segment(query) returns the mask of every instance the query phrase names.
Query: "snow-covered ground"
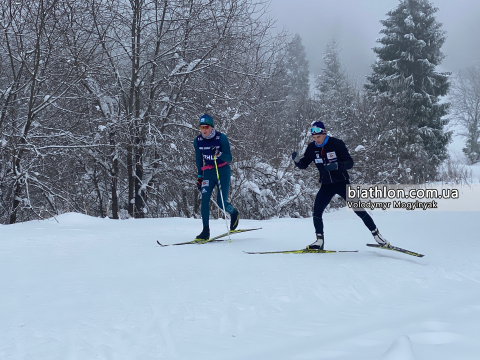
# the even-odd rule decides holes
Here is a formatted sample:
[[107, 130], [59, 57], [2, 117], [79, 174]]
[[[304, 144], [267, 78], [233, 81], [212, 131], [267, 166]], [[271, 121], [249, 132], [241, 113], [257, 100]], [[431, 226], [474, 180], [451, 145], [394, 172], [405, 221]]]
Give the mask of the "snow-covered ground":
[[[312, 219], [275, 219], [264, 221], [241, 220], [240, 228], [262, 227], [262, 230], [232, 236], [232, 241], [198, 245], [159, 247], [154, 240], [171, 243], [189, 240], [201, 230], [201, 220], [175, 218], [114, 221], [70, 213], [46, 221], [35, 221], [0, 227], [0, 359], [149, 359], [222, 360], [269, 359], [442, 360], [478, 360], [480, 355], [480, 271], [479, 212], [433, 212], [418, 210], [411, 212], [373, 212], [373, 217], [382, 233], [395, 245], [425, 254], [422, 258], [366, 247], [374, 239], [352, 211], [341, 210], [325, 215], [326, 248], [336, 250], [359, 250], [359, 253], [247, 255], [243, 251], [269, 251], [302, 248], [314, 240]], [[211, 222], [212, 236], [225, 231], [225, 221], [217, 220]]]

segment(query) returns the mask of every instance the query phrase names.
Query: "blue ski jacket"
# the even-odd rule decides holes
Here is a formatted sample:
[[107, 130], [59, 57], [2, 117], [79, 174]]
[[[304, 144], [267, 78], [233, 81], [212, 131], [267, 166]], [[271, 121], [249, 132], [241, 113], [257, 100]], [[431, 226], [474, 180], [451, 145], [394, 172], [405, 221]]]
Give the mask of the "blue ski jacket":
[[215, 135], [212, 139], [205, 139], [201, 134], [194, 139], [194, 144], [196, 159], [196, 164], [199, 177], [203, 176], [205, 170], [209, 170], [214, 169], [214, 164], [213, 153], [211, 149], [213, 146], [219, 150], [221, 154], [217, 159], [217, 167], [227, 166], [232, 161], [232, 157], [228, 140], [226, 135], [217, 131]]

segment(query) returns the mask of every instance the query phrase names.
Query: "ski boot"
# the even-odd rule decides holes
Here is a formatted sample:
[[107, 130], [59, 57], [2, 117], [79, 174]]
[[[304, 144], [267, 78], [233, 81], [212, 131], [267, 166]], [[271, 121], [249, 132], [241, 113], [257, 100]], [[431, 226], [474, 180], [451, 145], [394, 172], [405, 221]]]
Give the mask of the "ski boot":
[[306, 250], [324, 250], [324, 235], [322, 234], [316, 234], [316, 241], [313, 243], [307, 246]]
[[235, 230], [237, 228], [239, 221], [239, 214], [238, 210], [235, 209], [233, 213], [231, 214], [230, 225], [230, 230]]
[[388, 247], [390, 244], [379, 232], [378, 228], [377, 228], [371, 232], [375, 240], [380, 246], [384, 247]]
[[199, 235], [196, 236], [195, 241], [200, 242], [204, 242], [210, 238], [210, 231], [209, 226], [204, 226], [203, 230], [202, 231]]

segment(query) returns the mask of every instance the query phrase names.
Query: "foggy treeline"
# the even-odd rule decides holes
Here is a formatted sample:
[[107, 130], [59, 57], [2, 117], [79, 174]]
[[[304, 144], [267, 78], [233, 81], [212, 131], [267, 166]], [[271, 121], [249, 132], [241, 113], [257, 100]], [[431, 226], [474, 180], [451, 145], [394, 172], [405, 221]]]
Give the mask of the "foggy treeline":
[[[344, 140], [355, 161], [351, 182], [374, 183], [419, 183], [438, 179], [439, 167], [446, 158], [445, 146], [449, 138], [437, 139], [446, 122], [441, 119], [447, 109], [434, 108], [436, 126], [422, 120], [413, 120], [417, 90], [412, 88], [415, 78], [386, 74], [397, 89], [382, 90], [378, 80], [382, 73], [374, 66], [369, 88], [360, 88], [351, 84], [341, 63], [336, 41], [326, 45], [324, 71], [311, 87], [305, 51], [299, 36], [273, 30], [273, 20], [266, 15], [267, 2], [251, 0], [27, 0], [19, 1], [5, 0], [0, 5], [0, 222], [4, 224], [47, 217], [70, 211], [114, 218], [136, 217], [199, 216], [200, 195], [195, 185], [196, 179], [193, 140], [198, 133], [198, 118], [207, 112], [214, 118], [215, 128], [228, 136], [233, 156], [230, 200], [244, 218], [264, 219], [274, 216], [309, 216], [319, 184], [316, 168], [301, 172], [293, 166], [291, 151], [303, 151], [311, 139], [308, 132], [311, 121], [322, 120], [331, 134]], [[433, 83], [444, 87], [426, 100], [434, 105], [448, 89], [441, 77], [432, 75]]]

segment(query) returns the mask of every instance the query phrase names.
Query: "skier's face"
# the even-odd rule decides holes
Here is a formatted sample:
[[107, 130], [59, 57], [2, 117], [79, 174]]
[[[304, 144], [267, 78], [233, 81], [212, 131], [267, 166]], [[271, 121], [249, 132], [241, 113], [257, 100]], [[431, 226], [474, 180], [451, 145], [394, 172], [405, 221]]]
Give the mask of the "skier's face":
[[324, 141], [326, 137], [326, 134], [318, 134], [316, 135], [312, 135], [313, 138], [315, 142], [319, 145], [321, 145]]
[[204, 137], [208, 137], [211, 133], [213, 129], [211, 126], [207, 125], [201, 125], [200, 128], [201, 132]]

